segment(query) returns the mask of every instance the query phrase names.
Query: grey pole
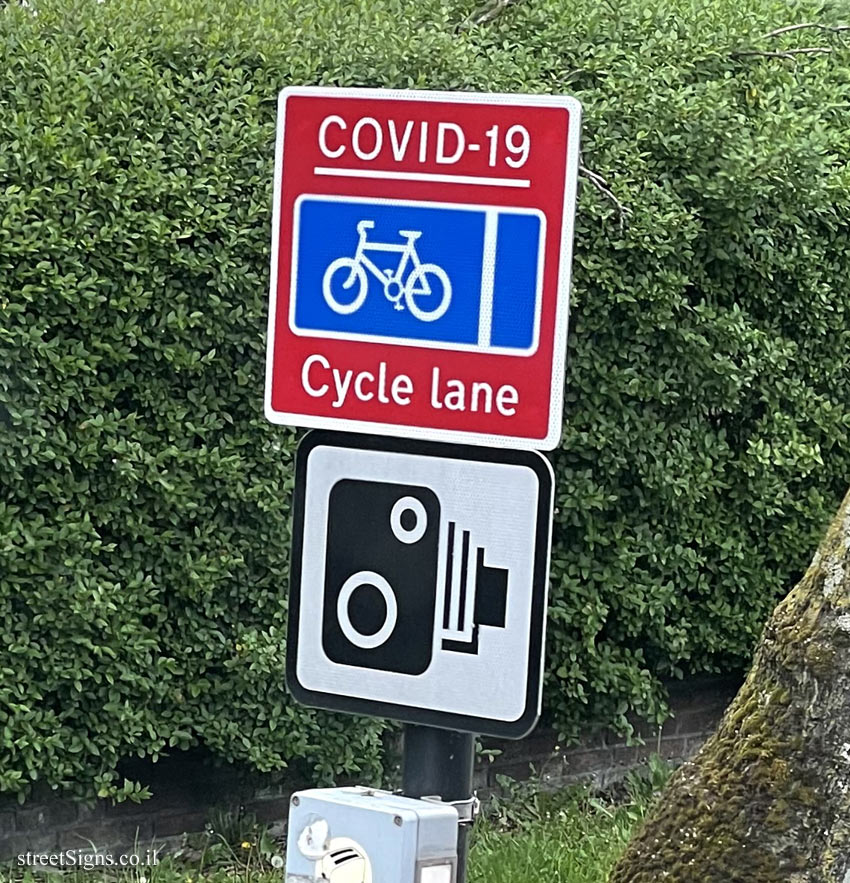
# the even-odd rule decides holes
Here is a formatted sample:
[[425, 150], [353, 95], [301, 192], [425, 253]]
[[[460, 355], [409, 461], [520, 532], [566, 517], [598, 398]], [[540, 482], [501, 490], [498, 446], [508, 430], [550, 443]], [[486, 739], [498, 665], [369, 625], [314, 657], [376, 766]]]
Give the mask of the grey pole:
[[[402, 791], [405, 796], [416, 798], [439, 796], [444, 802], [467, 801], [471, 799], [473, 794], [474, 735], [419, 725], [405, 724], [404, 735], [402, 770]], [[458, 883], [466, 883], [469, 825], [464, 824], [459, 827], [458, 840]]]

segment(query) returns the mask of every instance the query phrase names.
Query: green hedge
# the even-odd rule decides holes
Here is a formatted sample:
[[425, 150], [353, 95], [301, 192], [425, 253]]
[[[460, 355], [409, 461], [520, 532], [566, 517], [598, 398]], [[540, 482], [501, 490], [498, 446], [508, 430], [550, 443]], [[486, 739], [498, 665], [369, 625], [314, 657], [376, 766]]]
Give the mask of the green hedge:
[[[839, 32], [804, 29], [769, 38], [765, 33], [789, 23], [839, 20], [829, 6], [780, 0], [574, 0], [533, 0], [489, 9], [454, 0], [154, 0], [32, 0], [0, 8], [0, 789], [24, 795], [33, 781], [105, 796], [141, 796], [114, 774], [118, 760], [203, 743], [220, 755], [268, 770], [299, 762], [324, 781], [347, 771], [373, 776], [380, 765], [381, 725], [295, 708], [282, 687], [293, 431], [265, 425], [261, 403], [276, 92], [291, 83], [572, 93], [585, 103], [584, 164], [605, 177], [627, 214], [586, 178], [580, 191], [564, 442], [555, 457], [558, 485], [546, 699], [547, 716], [568, 735], [589, 720], [623, 727], [629, 709], [652, 719], [665, 714], [661, 677], [743, 667], [766, 613], [799, 573], [850, 475], [850, 262], [847, 221], [850, 216], [850, 59]], [[833, 53], [753, 54], [814, 46], [833, 47]]]

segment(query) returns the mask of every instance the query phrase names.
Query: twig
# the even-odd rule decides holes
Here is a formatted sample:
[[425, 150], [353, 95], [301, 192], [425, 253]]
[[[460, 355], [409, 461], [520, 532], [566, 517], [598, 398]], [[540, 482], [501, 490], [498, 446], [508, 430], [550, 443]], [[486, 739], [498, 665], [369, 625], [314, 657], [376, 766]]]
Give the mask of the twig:
[[505, 11], [505, 9], [519, 1], [520, 0], [494, 0], [496, 1], [474, 12], [464, 21], [457, 28], [458, 31], [485, 24], [494, 20]]
[[623, 229], [626, 216], [631, 214], [631, 209], [623, 205], [617, 197], [613, 193], [606, 179], [601, 175], [589, 169], [581, 163], [579, 165], [579, 173], [589, 180], [598, 191], [615, 206], [617, 212], [620, 229]]
[[[829, 54], [834, 51], [832, 46], [814, 46], [813, 47], [793, 48], [782, 50], [738, 50], [731, 53], [731, 58], [752, 57], [793, 59], [798, 55], [806, 55]], [[813, 29], [825, 33], [839, 33], [850, 32], [850, 24], [830, 25], [818, 22], [806, 22], [781, 27], [762, 35], [761, 39], [771, 39], [790, 33], [808, 29]]]
[[804, 29], [817, 29], [826, 32], [830, 32], [837, 33], [846, 31], [850, 31], [850, 24], [834, 25], [830, 25], [814, 22], [809, 22], [782, 27], [763, 35], [761, 39], [767, 39], [779, 36], [783, 34]]
[[811, 54], [830, 54], [834, 50], [830, 47], [807, 47], [777, 51], [755, 50], [739, 50], [731, 53], [731, 57], [736, 58], [757, 56], [771, 58], [784, 58], [793, 59], [796, 55]]

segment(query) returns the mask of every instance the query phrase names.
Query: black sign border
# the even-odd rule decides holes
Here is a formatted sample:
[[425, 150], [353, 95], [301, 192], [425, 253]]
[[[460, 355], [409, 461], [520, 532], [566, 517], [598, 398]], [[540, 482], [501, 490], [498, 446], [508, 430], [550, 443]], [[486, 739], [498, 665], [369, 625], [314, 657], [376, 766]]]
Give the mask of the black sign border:
[[[533, 451], [489, 448], [313, 429], [302, 438], [296, 453], [292, 543], [286, 653], [286, 684], [295, 700], [306, 706], [359, 715], [387, 718], [404, 722], [507, 739], [522, 739], [533, 730], [540, 716], [540, 688], [543, 671], [543, 645], [546, 623], [546, 602], [548, 585], [554, 484], [551, 467], [543, 455]], [[532, 589], [531, 638], [526, 687], [526, 704], [522, 715], [514, 721], [502, 721], [386, 702], [338, 695], [307, 689], [298, 682], [296, 668], [298, 646], [307, 468], [311, 452], [321, 446], [350, 448], [524, 466], [536, 472], [539, 488]]]

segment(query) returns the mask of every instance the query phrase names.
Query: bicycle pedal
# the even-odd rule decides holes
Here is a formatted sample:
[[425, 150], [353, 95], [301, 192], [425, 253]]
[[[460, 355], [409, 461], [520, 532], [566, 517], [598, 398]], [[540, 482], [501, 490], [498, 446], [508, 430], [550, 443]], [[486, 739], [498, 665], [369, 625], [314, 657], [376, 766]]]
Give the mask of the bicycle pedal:
[[394, 309], [397, 311], [402, 311], [405, 309], [404, 305], [397, 301], [397, 302], [394, 303]]

